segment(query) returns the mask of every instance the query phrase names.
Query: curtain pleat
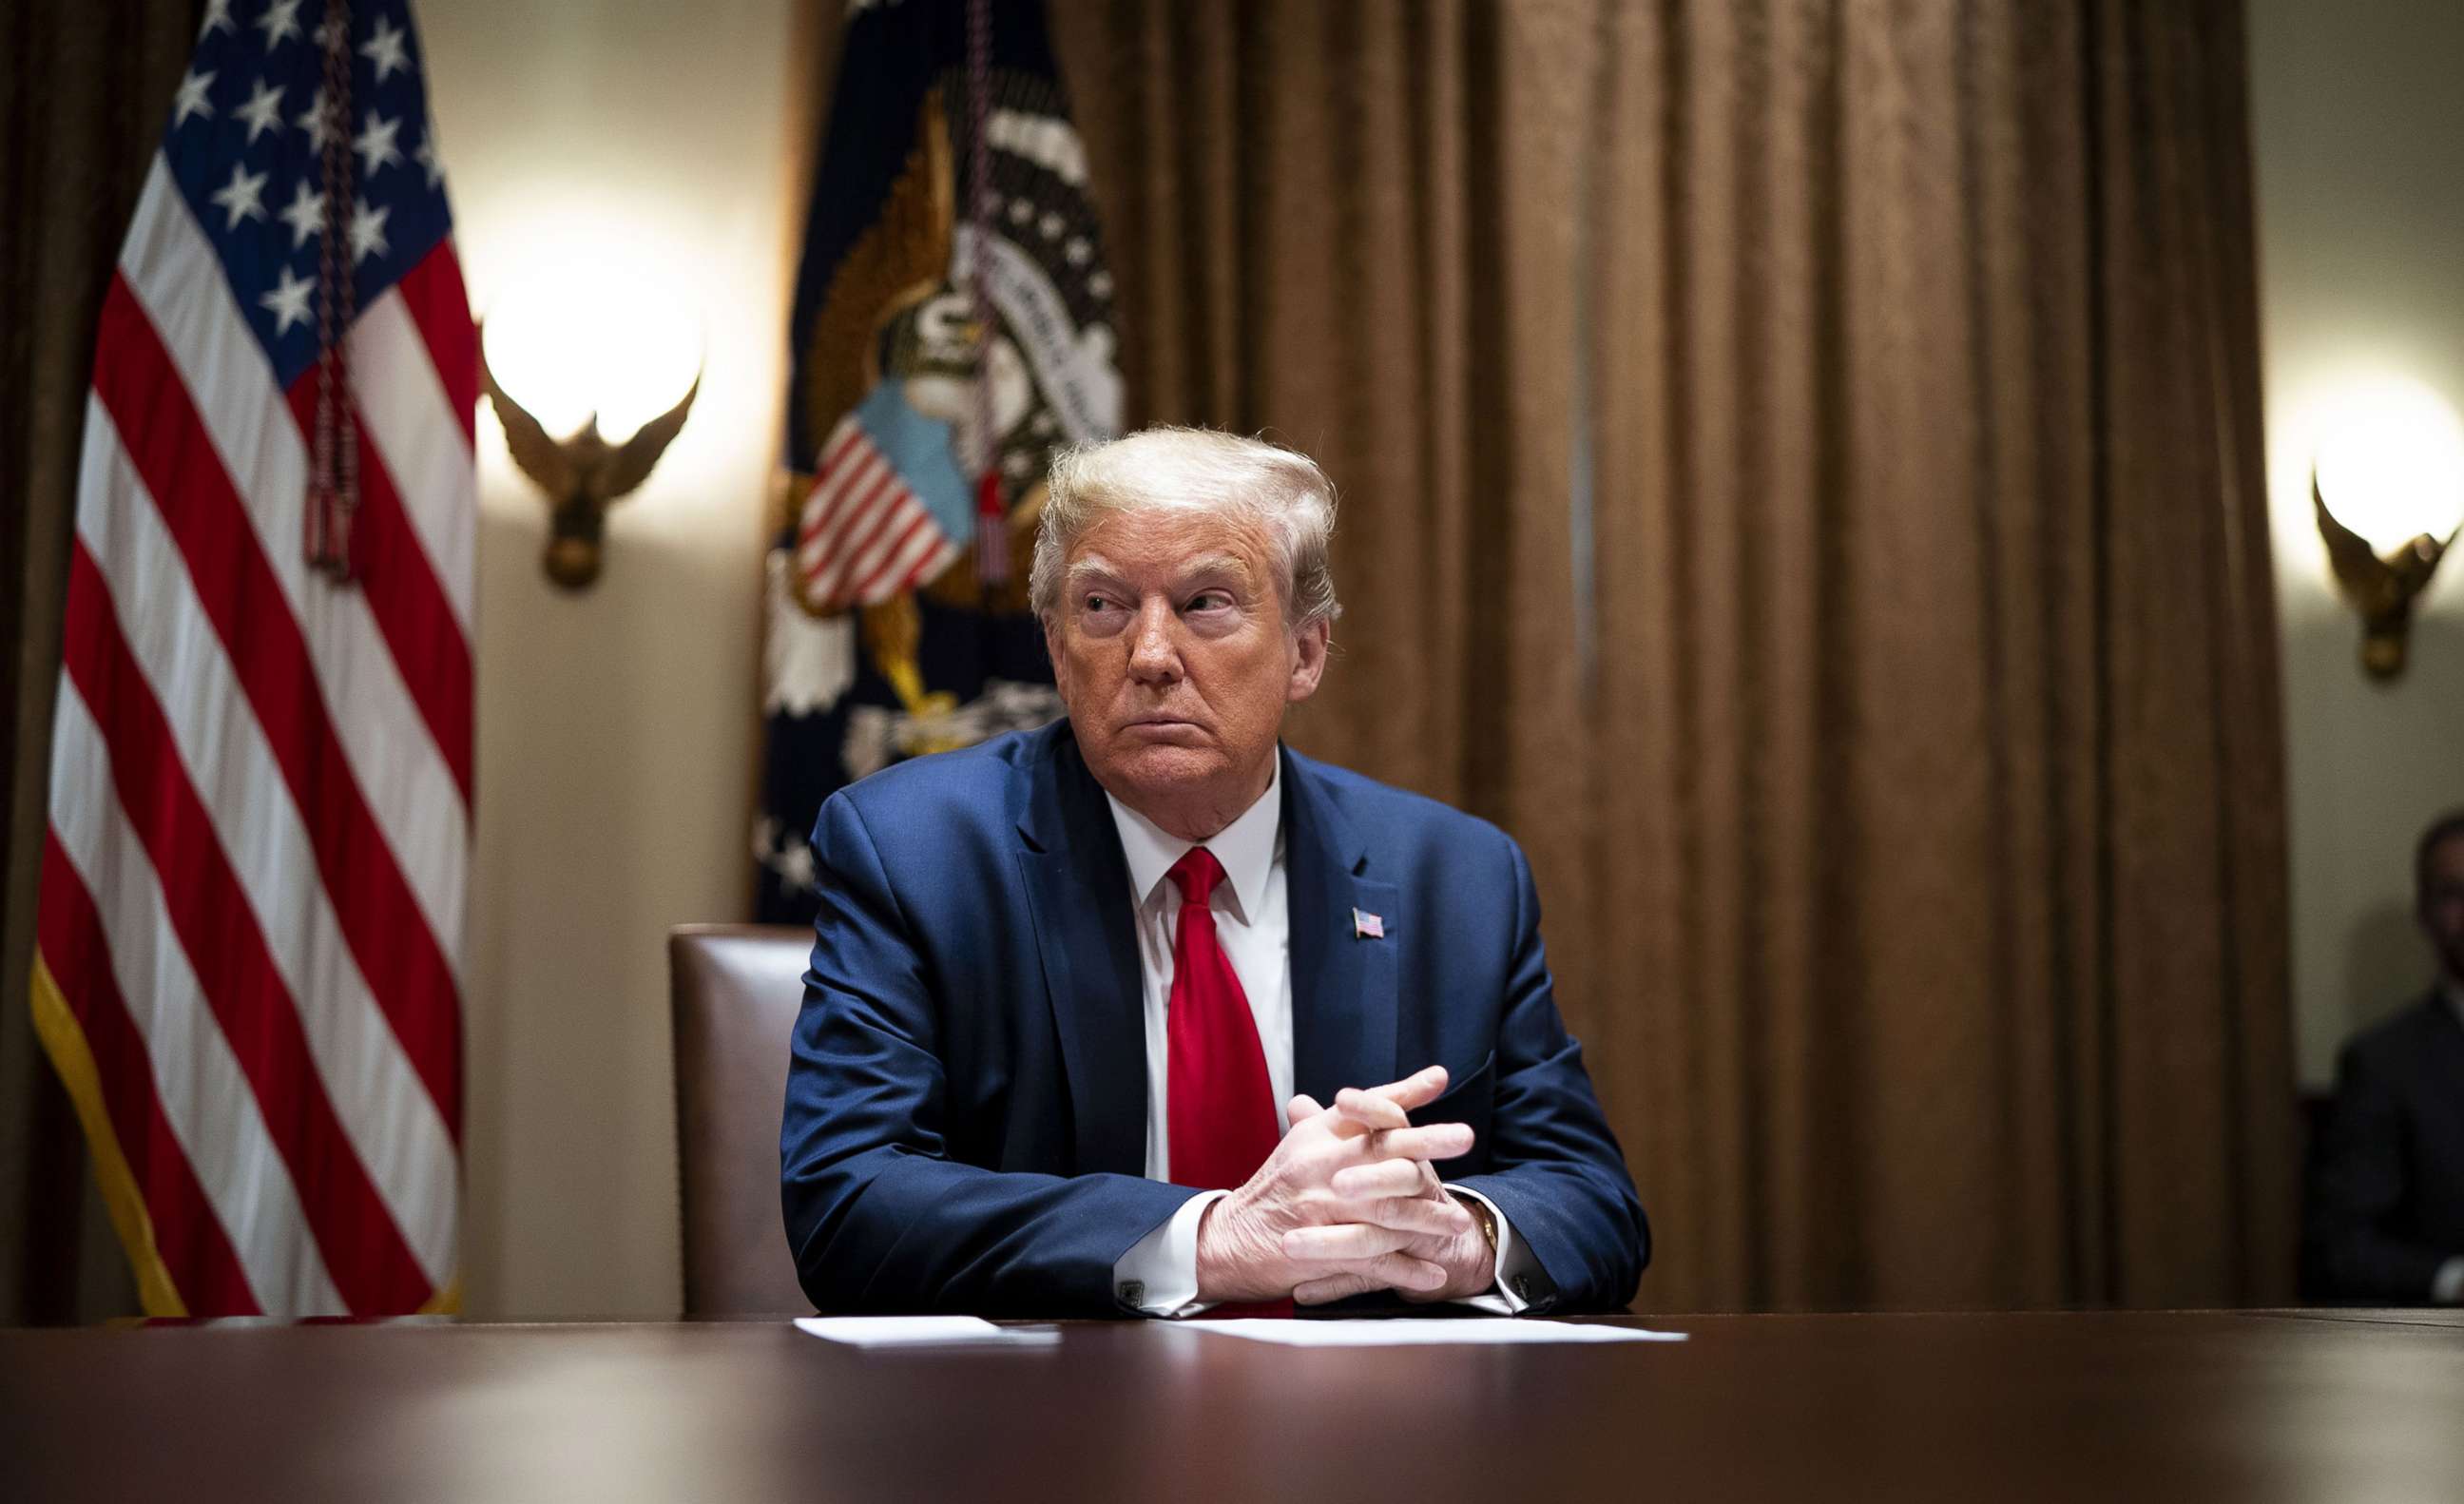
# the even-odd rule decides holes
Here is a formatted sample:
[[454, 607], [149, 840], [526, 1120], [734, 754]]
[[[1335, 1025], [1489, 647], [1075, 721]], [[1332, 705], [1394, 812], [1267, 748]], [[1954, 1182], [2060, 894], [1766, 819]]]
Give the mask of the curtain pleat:
[[52, 704], [58, 668], [62, 605], [97, 315], [201, 14], [195, 0], [85, 0], [0, 8], [0, 48], [11, 62], [0, 77], [0, 196], [11, 229], [0, 240], [0, 620], [9, 635], [0, 658], [0, 829], [8, 831], [5, 887], [0, 887], [0, 1323], [134, 1312], [133, 1289], [89, 1192], [75, 1122], [33, 1037], [27, 1003], [35, 888], [44, 831]]

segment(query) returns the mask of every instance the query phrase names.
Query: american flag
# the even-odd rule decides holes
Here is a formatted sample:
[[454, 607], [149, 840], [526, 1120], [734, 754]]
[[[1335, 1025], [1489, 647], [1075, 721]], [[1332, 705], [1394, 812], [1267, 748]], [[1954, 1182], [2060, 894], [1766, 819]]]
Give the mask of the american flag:
[[[89, 399], [55, 722], [34, 986], [37, 1028], [77, 1105], [106, 1200], [150, 1315], [378, 1315], [450, 1308], [454, 1298], [460, 1103], [459, 980], [472, 787], [475, 339], [451, 230], [412, 25], [404, 0], [211, 0], [103, 305]], [[341, 433], [323, 448], [357, 483], [346, 574], [311, 564], [308, 539], [321, 383]]]
[[878, 604], [911, 589], [950, 566], [959, 550], [928, 507], [902, 477], [897, 458], [868, 432], [865, 409], [891, 406], [870, 400], [841, 422], [825, 446], [798, 524], [795, 565], [808, 608], [827, 611]]

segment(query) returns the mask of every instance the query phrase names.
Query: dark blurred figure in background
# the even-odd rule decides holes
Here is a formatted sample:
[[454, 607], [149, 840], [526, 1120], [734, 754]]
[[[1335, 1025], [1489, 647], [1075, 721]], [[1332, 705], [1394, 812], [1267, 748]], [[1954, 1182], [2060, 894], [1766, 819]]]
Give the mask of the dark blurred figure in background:
[[2427, 997], [2348, 1043], [2341, 1057], [2336, 1099], [2311, 1164], [2305, 1246], [2305, 1282], [2316, 1298], [2383, 1304], [2464, 1304], [2464, 808], [2438, 819], [2423, 835], [2416, 854], [2417, 916], [2438, 957], [2439, 976]]

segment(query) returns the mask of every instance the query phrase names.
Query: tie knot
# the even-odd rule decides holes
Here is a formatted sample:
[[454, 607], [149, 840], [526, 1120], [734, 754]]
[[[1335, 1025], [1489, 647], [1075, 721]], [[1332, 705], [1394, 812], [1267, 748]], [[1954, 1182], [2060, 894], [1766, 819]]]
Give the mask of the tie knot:
[[1223, 880], [1225, 873], [1217, 857], [1203, 846], [1190, 848], [1171, 868], [1168, 874], [1180, 890], [1184, 904], [1206, 905], [1216, 886]]

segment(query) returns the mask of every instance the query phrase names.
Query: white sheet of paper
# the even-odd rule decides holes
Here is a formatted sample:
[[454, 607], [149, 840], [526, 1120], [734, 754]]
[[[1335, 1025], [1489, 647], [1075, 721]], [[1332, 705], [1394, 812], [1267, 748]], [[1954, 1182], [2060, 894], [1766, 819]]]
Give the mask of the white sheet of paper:
[[1687, 1340], [1687, 1334], [1625, 1327], [1501, 1317], [1439, 1319], [1348, 1319], [1248, 1318], [1212, 1321], [1198, 1319], [1177, 1324], [1180, 1329], [1284, 1345], [1309, 1347], [1356, 1347], [1421, 1345], [1671, 1342]]
[[947, 1316], [913, 1316], [864, 1317], [801, 1317], [793, 1323], [802, 1332], [832, 1341], [866, 1347], [920, 1346], [958, 1344], [1018, 1346], [1050, 1346], [1062, 1340], [1059, 1331], [1048, 1328], [1003, 1328], [978, 1317]]

